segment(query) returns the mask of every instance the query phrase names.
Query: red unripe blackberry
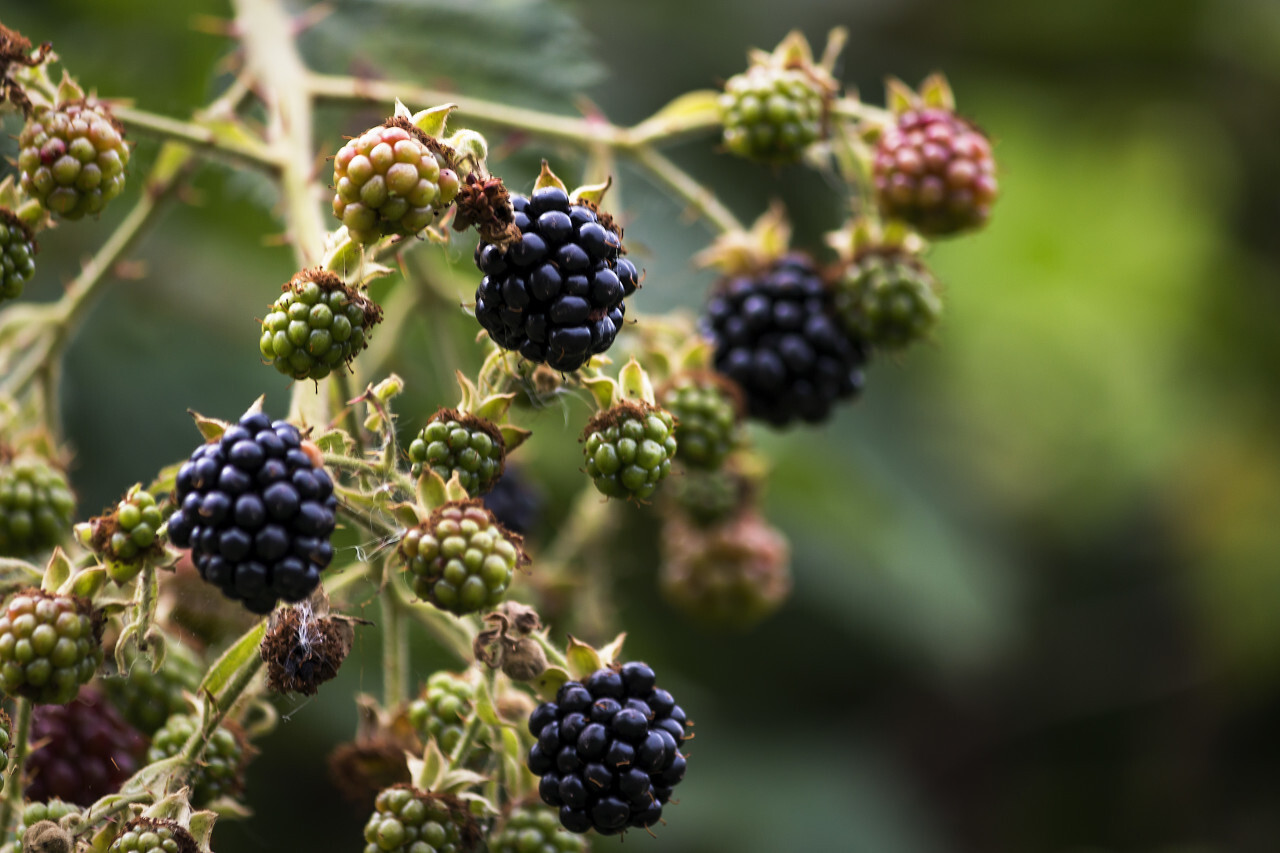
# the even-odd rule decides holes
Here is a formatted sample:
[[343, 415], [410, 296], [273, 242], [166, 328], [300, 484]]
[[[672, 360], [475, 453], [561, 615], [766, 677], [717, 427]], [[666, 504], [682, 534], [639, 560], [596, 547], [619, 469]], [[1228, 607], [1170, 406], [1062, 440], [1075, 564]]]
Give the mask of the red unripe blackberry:
[[121, 784], [136, 771], [147, 748], [146, 738], [123, 720], [99, 691], [86, 687], [73, 702], [65, 705], [37, 705], [33, 711], [30, 740], [35, 746], [26, 764], [29, 782], [24, 795], [29, 799], [44, 800], [54, 797], [84, 806], [118, 790]]
[[624, 299], [637, 289], [640, 280], [634, 264], [622, 257], [621, 232], [607, 215], [600, 214], [593, 203], [582, 201], [573, 204], [565, 190], [550, 185], [535, 190], [531, 197], [511, 196], [515, 224], [522, 236], [509, 244], [480, 242], [474, 260], [484, 276], [476, 292], [475, 317], [496, 344], [505, 349], [518, 351], [524, 358], [563, 371], [574, 370], [611, 346], [624, 320]]
[[436, 140], [414, 127], [407, 119], [393, 118], [347, 142], [334, 158], [334, 197], [332, 206], [334, 214], [347, 228], [351, 238], [366, 245], [388, 235], [412, 236], [421, 233], [453, 202], [460, 186], [449, 152]]
[[280, 599], [294, 603], [306, 599], [320, 582], [320, 573], [332, 560], [331, 536], [335, 528], [336, 500], [330, 475], [303, 448], [299, 429], [284, 421], [271, 421], [264, 413], [248, 413], [218, 439], [200, 446], [180, 468], [176, 477], [176, 500], [180, 508], [168, 518], [168, 535], [175, 546], [191, 548], [193, 561], [202, 578], [255, 613], [269, 613]]
[[505, 530], [479, 501], [449, 502], [434, 511], [427, 521], [407, 531], [399, 546], [399, 552], [410, 575], [415, 594], [439, 608], [461, 615], [494, 607], [504, 599], [517, 567], [524, 558], [519, 536]]
[[895, 125], [884, 132], [878, 141], [873, 163], [873, 176], [879, 205], [884, 216], [905, 221], [927, 236], [943, 236], [979, 227], [989, 219], [991, 205], [997, 197], [998, 189], [990, 143], [980, 130], [951, 111], [934, 107], [923, 107], [902, 112]]
[[783, 427], [798, 418], [812, 423], [827, 419], [837, 401], [854, 397], [862, 388], [867, 350], [862, 341], [847, 335], [834, 316], [831, 290], [819, 275], [811, 259], [802, 253], [783, 256], [755, 274], [733, 276], [719, 283], [708, 301], [702, 327], [715, 343], [714, 368], [734, 381], [743, 392], [749, 416]]
[[23, 292], [26, 283], [35, 273], [35, 257], [37, 246], [31, 231], [8, 209], [0, 208], [0, 302], [18, 298]]
[[78, 219], [87, 214], [96, 214], [123, 189], [130, 150], [123, 137], [123, 129], [104, 104], [80, 100], [57, 105], [36, 107], [20, 135], [18, 164], [22, 189], [48, 210], [66, 219]]
[[76, 596], [52, 594], [32, 588], [21, 591], [8, 600], [0, 617], [0, 688], [9, 695], [26, 697], [37, 704], [63, 704], [74, 700], [80, 687], [92, 678], [102, 660], [101, 634], [102, 622], [101, 614], [94, 611], [89, 601]]
[[566, 829], [580, 834], [592, 829], [603, 834], [616, 834], [630, 827], [646, 827], [658, 822], [675, 786], [683, 779], [687, 763], [679, 748], [691, 735], [686, 715], [668, 692], [656, 687], [654, 671], [644, 663], [632, 662], [615, 669], [599, 669], [582, 681], [568, 681], [559, 690], [554, 701], [540, 704], [529, 717], [528, 729], [537, 740], [526, 757], [529, 770], [539, 777], [539, 795], [546, 804], [560, 808], [560, 822]]

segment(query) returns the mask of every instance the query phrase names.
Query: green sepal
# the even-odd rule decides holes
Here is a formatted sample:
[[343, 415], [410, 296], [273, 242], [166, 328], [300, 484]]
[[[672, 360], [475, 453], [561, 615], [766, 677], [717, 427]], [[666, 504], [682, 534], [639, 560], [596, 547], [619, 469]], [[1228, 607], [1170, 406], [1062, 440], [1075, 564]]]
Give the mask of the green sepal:
[[647, 373], [637, 360], [633, 356], [619, 373], [619, 386], [624, 400], [632, 401], [638, 400], [651, 405], [656, 405], [656, 400], [653, 385]]
[[55, 548], [43, 573], [43, 577], [40, 587], [44, 592], [55, 593], [69, 582], [72, 576], [73, 564], [60, 546]]
[[430, 738], [421, 757], [410, 754], [405, 754], [412, 785], [422, 791], [434, 791], [441, 781], [448, 767], [448, 761], [435, 739]]
[[889, 76], [886, 80], [886, 106], [896, 117], [914, 108], [918, 97], [914, 91], [905, 83], [897, 77]]
[[679, 355], [676, 369], [670, 370], [671, 374], [687, 371], [704, 370], [710, 367], [715, 348], [711, 340], [701, 335], [695, 335]]
[[188, 830], [201, 853], [211, 853], [211, 841], [213, 829], [218, 816], [215, 812], [208, 810], [201, 810], [193, 813], [189, 820]]
[[385, 405], [404, 391], [405, 385], [404, 380], [395, 373], [392, 373], [372, 387], [373, 396], [380, 402]]
[[438, 793], [456, 794], [464, 797], [462, 793], [466, 788], [480, 785], [489, 781], [489, 777], [474, 771], [463, 768], [455, 768], [444, 773], [440, 778], [437, 784], [431, 790]]
[[461, 483], [459, 472], [455, 470], [445, 485], [445, 492], [448, 501], [453, 502], [464, 501], [471, 497]]
[[230, 796], [222, 796], [212, 802], [208, 806], [208, 810], [220, 817], [238, 819], [246, 819], [253, 816], [253, 811]]
[[41, 584], [44, 574], [39, 568], [32, 564], [20, 559], [8, 557], [0, 557], [0, 597], [4, 597], [17, 590]]
[[88, 847], [89, 853], [107, 853], [119, 833], [119, 827], [115, 824], [109, 822], [95, 832], [90, 840]]
[[581, 680], [605, 666], [599, 651], [569, 635], [565, 656], [568, 670], [574, 680]]
[[792, 230], [783, 204], [775, 199], [766, 210], [752, 225], [748, 231], [729, 231], [716, 238], [710, 246], [696, 254], [693, 259], [698, 267], [713, 267], [727, 275], [748, 274], [761, 269], [787, 252], [790, 244]]
[[505, 417], [513, 401], [517, 396], [515, 392], [509, 392], [500, 394], [493, 394], [480, 401], [473, 412], [476, 416], [499, 424]]
[[62, 78], [57, 89], [57, 102], [60, 104], [83, 99], [86, 97], [85, 91], [64, 69]]
[[430, 137], [441, 138], [444, 134], [445, 128], [449, 114], [458, 108], [456, 104], [449, 103], [419, 111], [408, 118], [412, 125]]
[[321, 264], [323, 268], [338, 275], [345, 283], [350, 272], [361, 269], [365, 261], [362, 245], [351, 239], [345, 225], [327, 235], [325, 252]]
[[417, 482], [417, 499], [420, 506], [428, 511], [433, 510], [448, 502], [449, 498], [447, 484], [439, 474], [429, 467], [425, 466]]
[[193, 419], [197, 428], [206, 441], [210, 442], [220, 439], [224, 432], [232, 425], [228, 421], [206, 417], [188, 408], [188, 413]]
[[455, 377], [460, 389], [461, 394], [459, 403], [457, 409], [462, 412], [472, 412], [478, 398], [478, 391], [474, 383], [465, 375], [459, 370], [455, 370]]
[[487, 681], [479, 680], [476, 691], [475, 711], [478, 718], [487, 725], [496, 726], [502, 722], [497, 712], [494, 700]]
[[340, 429], [335, 429], [327, 431], [312, 439], [322, 452], [343, 455], [348, 455], [355, 445], [354, 441], [348, 433]]
[[451, 149], [455, 152], [457, 162], [470, 164], [476, 171], [483, 173], [485, 164], [489, 151], [487, 139], [477, 131], [469, 129], [464, 129], [456, 132], [443, 141], [445, 146]]
[[566, 668], [555, 666], [549, 666], [545, 671], [531, 682], [538, 697], [548, 701], [553, 699], [562, 685], [574, 679]]
[[[486, 797], [478, 793], [466, 791], [455, 794], [458, 798], [466, 803], [468, 810], [473, 817], [482, 819], [499, 815], [501, 811]], [[487, 777], [481, 777], [479, 784], [488, 781]]]
[[249, 666], [258, 655], [260, 646], [267, 629], [267, 620], [263, 619], [250, 629], [217, 659], [201, 681], [197, 692], [207, 696], [216, 703], [223, 691], [242, 667]]
[[696, 126], [703, 124], [713, 125], [719, 122], [719, 110], [718, 101], [721, 93], [715, 90], [704, 89], [691, 91], [678, 96], [662, 107], [646, 120], [643, 124], [658, 123], [688, 124]]
[[812, 50], [807, 39], [800, 30], [796, 29], [789, 32], [777, 46], [770, 57], [779, 67], [810, 67], [813, 63], [813, 57]]
[[518, 735], [513, 727], [505, 727], [501, 730], [502, 746], [502, 757], [501, 755], [503, 777], [507, 782], [513, 799], [518, 799], [525, 791], [522, 783], [528, 774], [521, 759], [523, 749]]
[[387, 507], [391, 512], [396, 521], [403, 526], [407, 528], [417, 526], [424, 518], [417, 504], [406, 502], [398, 502]]
[[100, 565], [78, 571], [62, 584], [58, 591], [62, 594], [70, 594], [92, 600], [102, 589], [109, 579], [105, 567]]
[[924, 79], [919, 90], [919, 100], [926, 106], [954, 112], [955, 108], [955, 100], [953, 91], [945, 76], [940, 72], [934, 72]]
[[609, 408], [621, 399], [621, 392], [617, 382], [612, 378], [605, 375], [581, 379], [582, 383], [592, 395], [598, 409], [603, 411]]
[[509, 453], [525, 442], [531, 434], [531, 430], [509, 424], [503, 424], [498, 427], [504, 442], [505, 453]]
[[577, 188], [570, 193], [570, 204], [577, 204], [585, 201], [598, 206], [612, 184], [612, 177], [608, 176], [603, 183], [584, 185]]
[[541, 163], [541, 170], [534, 186], [534, 191], [547, 187], [554, 187], [568, 193], [568, 189], [562, 180], [554, 174], [550, 168], [547, 160], [543, 159]]
[[143, 812], [142, 817], [157, 820], [171, 820], [184, 825], [192, 813], [186, 790], [173, 793], [169, 794], [156, 801]]
[[617, 662], [621, 652], [622, 646], [626, 637], [626, 632], [621, 632], [610, 643], [598, 650], [598, 652], [604, 666], [610, 666]]
[[185, 771], [186, 763], [183, 756], [179, 754], [156, 761], [143, 766], [121, 786], [120, 793], [125, 794], [140, 791], [154, 790], [162, 780], [171, 779], [174, 775]]
[[179, 462], [165, 466], [158, 471], [154, 480], [147, 486], [146, 490], [156, 497], [173, 492], [176, 488], [176, 476], [183, 462]]

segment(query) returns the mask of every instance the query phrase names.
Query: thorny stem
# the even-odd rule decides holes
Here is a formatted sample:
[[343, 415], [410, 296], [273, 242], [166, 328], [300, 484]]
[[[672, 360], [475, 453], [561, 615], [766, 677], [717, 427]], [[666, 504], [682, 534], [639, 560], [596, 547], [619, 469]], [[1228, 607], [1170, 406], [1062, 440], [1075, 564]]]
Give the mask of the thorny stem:
[[122, 105], [113, 105], [112, 113], [130, 129], [168, 141], [183, 143], [202, 155], [211, 156], [274, 173], [281, 169], [281, 164], [276, 154], [252, 137], [219, 130], [198, 121], [189, 122]]
[[32, 714], [32, 703], [26, 698], [17, 698], [15, 702], [16, 718], [13, 728], [13, 750], [3, 790], [3, 798], [0, 802], [0, 828], [7, 836], [11, 829], [10, 820], [20, 811], [23, 794], [22, 773], [29, 746], [30, 730]]
[[91, 805], [84, 814], [83, 823], [75, 834], [84, 835], [96, 825], [104, 822], [119, 813], [128, 810], [131, 805], [139, 803], [148, 803], [154, 801], [155, 795], [149, 791], [141, 791], [136, 793], [126, 794], [114, 794], [108, 795], [112, 800], [111, 804], [97, 811], [98, 803]]
[[408, 624], [404, 619], [400, 604], [387, 575], [395, 571], [389, 560], [383, 560], [383, 587], [379, 593], [381, 609], [384, 692], [383, 701], [384, 707], [391, 709], [397, 707], [407, 699], [410, 667]]

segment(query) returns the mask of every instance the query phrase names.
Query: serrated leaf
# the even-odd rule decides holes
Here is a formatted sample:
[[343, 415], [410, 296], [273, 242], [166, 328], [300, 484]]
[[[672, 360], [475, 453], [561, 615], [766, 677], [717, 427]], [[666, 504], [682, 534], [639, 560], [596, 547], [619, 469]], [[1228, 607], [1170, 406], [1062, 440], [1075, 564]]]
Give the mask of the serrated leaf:
[[505, 451], [509, 453], [520, 446], [528, 439], [531, 434], [530, 430], [509, 424], [504, 424], [498, 428], [504, 440]]
[[199, 685], [198, 693], [207, 694], [217, 700], [240, 668], [250, 665], [259, 652], [259, 648], [267, 629], [266, 619], [262, 619], [258, 624], [251, 628], [219, 657], [209, 670]]
[[581, 680], [603, 667], [603, 662], [597, 650], [570, 635], [565, 655], [566, 659], [568, 672], [573, 676], [574, 680]]
[[197, 428], [208, 443], [220, 438], [225, 431], [230, 427], [231, 423], [219, 419], [209, 418], [189, 409], [188, 413], [194, 420]]
[[56, 547], [43, 573], [41, 589], [46, 592], [55, 593], [66, 584], [71, 577], [73, 567], [71, 562], [61, 547]]
[[531, 682], [537, 695], [545, 701], [553, 700], [562, 685], [574, 679], [567, 669], [556, 666], [549, 666], [540, 676]]

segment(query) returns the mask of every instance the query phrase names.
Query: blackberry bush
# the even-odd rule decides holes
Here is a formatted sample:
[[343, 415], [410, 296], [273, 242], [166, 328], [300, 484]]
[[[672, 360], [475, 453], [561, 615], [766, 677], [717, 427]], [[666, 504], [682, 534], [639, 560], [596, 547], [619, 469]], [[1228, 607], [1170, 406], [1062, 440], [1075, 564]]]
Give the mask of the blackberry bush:
[[34, 275], [35, 269], [36, 242], [29, 228], [10, 210], [0, 207], [0, 303], [20, 297], [28, 280]]
[[[199, 762], [191, 766], [185, 781], [191, 789], [192, 806], [203, 807], [225, 797], [234, 797], [242, 791], [244, 780], [244, 767], [249, 757], [249, 748], [238, 733], [224, 726], [217, 726], [207, 740]], [[147, 760], [151, 762], [159, 761], [179, 754], [190, 737], [199, 730], [199, 722], [195, 717], [185, 714], [171, 715], [163, 726], [154, 734], [147, 752]]]
[[412, 475], [418, 478], [426, 467], [434, 471], [447, 481], [456, 473], [459, 477], [462, 485], [469, 495], [480, 496], [490, 491], [503, 473], [505, 458], [505, 443], [500, 430], [491, 421], [455, 410], [442, 408], [433, 415], [408, 447]]
[[64, 474], [47, 460], [28, 453], [16, 454], [0, 445], [0, 556], [25, 556], [49, 549], [63, 542], [70, 532], [75, 506], [75, 499]]
[[344, 285], [338, 276], [319, 268], [300, 271], [282, 287], [282, 294], [273, 304], [261, 324], [260, 350], [262, 357], [282, 373], [298, 380], [319, 380], [335, 369], [344, 369], [367, 344], [369, 332], [381, 319], [381, 309], [360, 293]]
[[64, 704], [72, 701], [82, 685], [91, 679], [102, 661], [101, 633], [103, 625], [101, 613], [94, 610], [89, 601], [78, 596], [51, 594], [38, 589], [26, 589], [9, 598], [0, 617], [0, 686], [7, 695], [26, 698], [38, 704]]
[[558, 691], [554, 701], [542, 703], [530, 716], [528, 729], [537, 740], [527, 755], [527, 767], [540, 778], [538, 790], [543, 802], [560, 809], [560, 823], [571, 832], [583, 833], [591, 829], [604, 834], [615, 834], [631, 827], [646, 827], [658, 822], [675, 786], [684, 778], [687, 763], [679, 748], [689, 736], [685, 713], [668, 692], [657, 687], [654, 671], [644, 663], [631, 662], [618, 669], [599, 669], [582, 681], [568, 681]]
[[434, 512], [429, 519], [406, 533], [399, 547], [399, 552], [412, 579], [413, 590], [421, 598], [441, 609], [460, 614], [471, 613], [493, 607], [503, 600], [517, 568], [523, 559], [520, 537], [505, 530], [479, 501], [450, 502]]
[[86, 807], [101, 797], [115, 792], [139, 767], [147, 748], [146, 737], [125, 722], [100, 692], [91, 688], [84, 688], [73, 702], [65, 705], [40, 705], [33, 711], [31, 740], [38, 745], [28, 758], [27, 767], [30, 779], [25, 792], [26, 797], [37, 800], [56, 798]]
[[36, 107], [19, 136], [18, 164], [22, 189], [48, 210], [65, 219], [80, 219], [86, 214], [97, 214], [123, 190], [130, 152], [122, 127], [104, 104], [82, 99], [60, 103], [55, 107]]
[[176, 499], [179, 507], [168, 520], [168, 536], [177, 547], [191, 548], [192, 558], [202, 578], [255, 613], [268, 613], [280, 599], [291, 602], [303, 600], [315, 589], [334, 552], [329, 540], [334, 528], [337, 502], [329, 473], [302, 447], [302, 437], [296, 426], [250, 411], [217, 439], [198, 448], [176, 474]]
[[511, 201], [520, 238], [507, 244], [480, 242], [474, 256], [483, 277], [476, 292], [475, 317], [498, 346], [560, 371], [575, 371], [595, 355], [611, 348], [625, 317], [624, 299], [640, 286], [636, 266], [622, 256], [621, 229], [588, 198], [573, 199], [557, 181], [537, 187], [529, 198], [515, 194]]

